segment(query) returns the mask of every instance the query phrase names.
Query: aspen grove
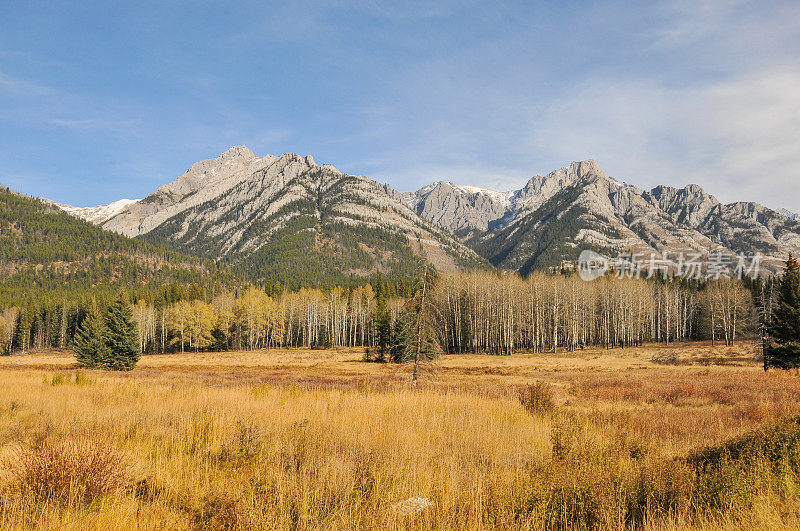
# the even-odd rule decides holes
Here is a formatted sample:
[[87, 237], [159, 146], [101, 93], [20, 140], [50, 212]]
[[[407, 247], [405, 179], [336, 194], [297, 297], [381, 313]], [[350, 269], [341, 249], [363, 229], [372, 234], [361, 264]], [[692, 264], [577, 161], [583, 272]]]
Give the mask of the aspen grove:
[[[754, 307], [751, 291], [740, 281], [725, 279], [698, 284], [678, 279], [660, 280], [602, 278], [586, 283], [575, 275], [535, 273], [523, 279], [520, 275], [485, 272], [440, 273], [430, 291], [427, 318], [444, 353], [464, 352], [506, 354], [517, 352], [552, 352], [598, 346], [609, 348], [639, 345], [649, 341], [669, 342], [708, 338], [733, 344], [739, 336], [753, 331]], [[327, 290], [311, 288], [273, 293], [251, 286], [236, 292], [223, 289], [210, 296], [198, 289], [173, 302], [131, 299], [141, 352], [221, 350], [250, 350], [285, 347], [347, 346], [374, 347], [377, 341], [374, 319], [376, 308], [376, 288], [369, 284], [348, 289], [337, 287]], [[88, 312], [81, 304], [63, 300], [28, 308], [9, 307], [0, 310], [0, 352], [72, 347], [75, 331]], [[387, 307], [392, 328], [404, 310], [407, 300], [395, 295], [387, 298]]]

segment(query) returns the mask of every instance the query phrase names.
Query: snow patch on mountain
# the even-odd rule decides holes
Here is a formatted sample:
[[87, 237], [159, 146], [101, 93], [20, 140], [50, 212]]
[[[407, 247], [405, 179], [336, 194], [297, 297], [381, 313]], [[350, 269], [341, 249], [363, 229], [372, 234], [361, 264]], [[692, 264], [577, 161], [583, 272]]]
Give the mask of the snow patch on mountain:
[[469, 194], [481, 194], [489, 196], [493, 200], [510, 208], [511, 206], [511, 201], [515, 194], [515, 191], [499, 192], [485, 188], [466, 185], [455, 185], [454, 188]]
[[115, 216], [133, 204], [137, 203], [140, 199], [121, 199], [108, 204], [88, 207], [77, 207], [59, 203], [49, 200], [44, 201], [52, 205], [78, 218], [96, 224], [101, 224]]

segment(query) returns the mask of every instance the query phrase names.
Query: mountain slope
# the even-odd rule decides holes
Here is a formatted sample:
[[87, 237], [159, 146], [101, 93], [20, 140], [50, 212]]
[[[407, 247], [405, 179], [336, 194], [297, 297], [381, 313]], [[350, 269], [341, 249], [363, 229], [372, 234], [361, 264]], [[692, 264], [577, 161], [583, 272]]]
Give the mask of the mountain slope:
[[228, 272], [218, 270], [213, 263], [193, 258], [104, 230], [94, 224], [78, 219], [45, 202], [15, 193], [0, 186], [0, 291], [3, 302], [16, 301], [38, 294], [66, 290], [77, 291], [99, 286], [112, 286], [125, 287], [135, 283], [139, 285], [156, 284], [159, 288], [173, 283], [184, 284], [205, 284], [211, 272], [215, 278], [232, 278]]
[[246, 146], [236, 146], [228, 150], [216, 158], [195, 163], [182, 175], [174, 181], [161, 187], [144, 199], [124, 209], [116, 215], [103, 223], [104, 228], [132, 237], [147, 233], [155, 228], [172, 216], [186, 209], [195, 207], [227, 191], [241, 182], [244, 177], [264, 168], [274, 162], [277, 157], [268, 156], [261, 158], [255, 156]]
[[576, 162], [567, 167], [556, 170], [545, 176], [533, 176], [524, 187], [518, 190], [505, 192], [497, 192], [483, 188], [464, 186], [440, 181], [424, 187], [417, 191], [403, 194], [403, 201], [419, 214], [464, 239], [480, 235], [488, 231], [499, 229], [513, 221], [522, 212], [533, 211], [558, 192], [592, 172], [600, 171], [596, 163], [592, 160], [581, 162]]
[[195, 164], [182, 176], [102, 224], [105, 228], [195, 255], [223, 260], [247, 271], [254, 281], [294, 284], [318, 284], [346, 283], [380, 274], [404, 278], [415, 277], [424, 261], [444, 269], [487, 265], [482, 259], [447, 232], [419, 216], [402, 203], [400, 193], [366, 177], [343, 174], [331, 165], [318, 166], [312, 158], [289, 154], [259, 158], [241, 146], [227, 151], [217, 158]]
[[484, 188], [461, 186], [448, 182], [439, 181], [414, 192], [402, 193], [403, 202], [418, 214], [445, 229], [462, 237], [477, 232], [486, 232], [492, 224], [503, 218], [512, 207], [512, 200], [516, 198], [512, 192], [504, 193], [491, 191]]

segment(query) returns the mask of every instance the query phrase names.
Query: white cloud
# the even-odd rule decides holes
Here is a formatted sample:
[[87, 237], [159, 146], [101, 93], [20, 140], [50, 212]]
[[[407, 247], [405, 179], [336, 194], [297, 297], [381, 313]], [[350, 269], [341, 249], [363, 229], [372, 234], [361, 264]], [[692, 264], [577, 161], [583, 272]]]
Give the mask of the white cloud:
[[755, 200], [773, 207], [784, 207], [797, 210], [800, 206], [800, 188], [795, 183], [800, 171], [800, 159], [797, 155], [800, 144], [800, 93], [794, 88], [800, 85], [800, 68], [785, 68], [758, 72], [725, 81], [711, 82], [699, 87], [669, 88], [650, 81], [592, 81], [554, 103], [542, 118], [533, 139], [533, 143], [564, 159], [594, 157], [612, 174], [644, 187], [664, 183], [678, 185], [696, 181], [724, 201]]

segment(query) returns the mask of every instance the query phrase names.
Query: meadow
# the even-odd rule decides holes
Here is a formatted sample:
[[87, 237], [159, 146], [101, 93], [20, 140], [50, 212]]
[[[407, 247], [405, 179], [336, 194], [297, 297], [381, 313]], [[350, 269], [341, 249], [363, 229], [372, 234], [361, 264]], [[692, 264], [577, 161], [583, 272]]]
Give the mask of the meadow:
[[761, 370], [755, 343], [741, 342], [733, 347], [694, 343], [551, 354], [449, 355], [424, 366], [420, 383], [411, 388], [408, 367], [363, 361], [362, 349], [306, 350], [145, 355], [134, 370], [125, 374], [78, 369], [69, 351], [0, 357], [0, 527], [7, 529], [666, 529], [800, 528], [800, 376], [793, 372]]

